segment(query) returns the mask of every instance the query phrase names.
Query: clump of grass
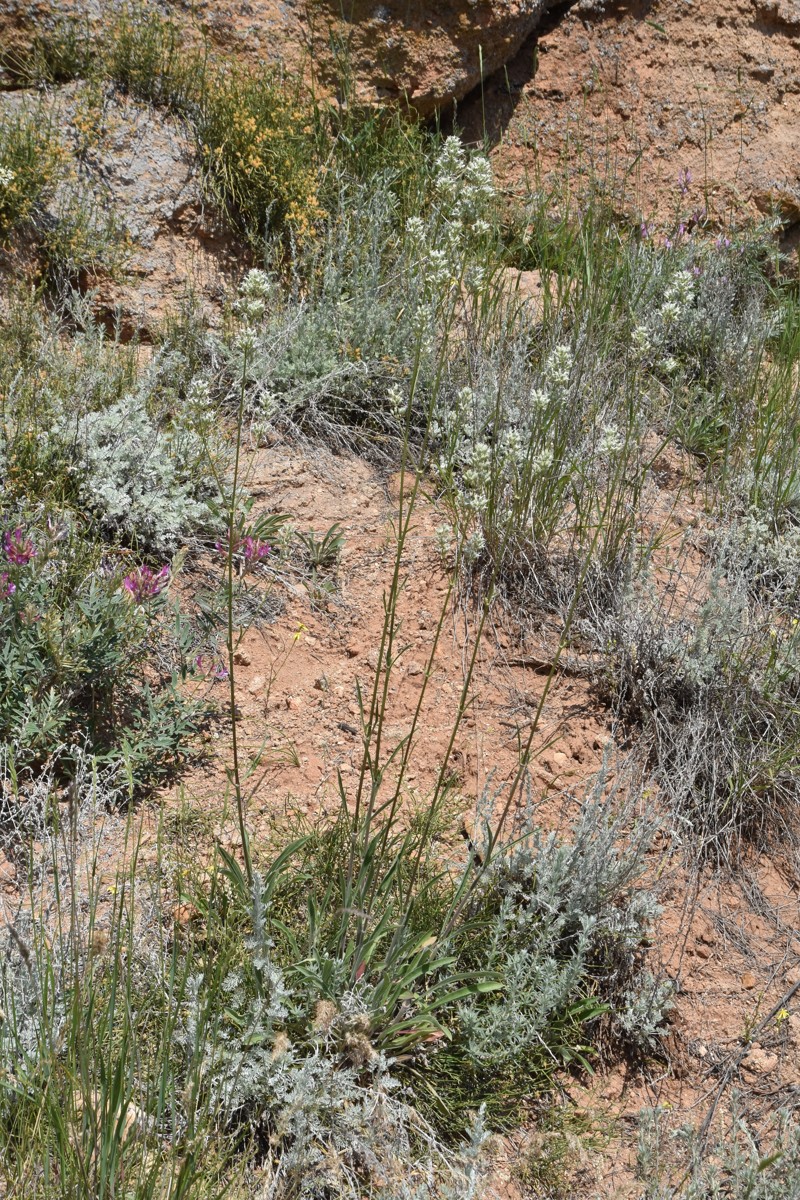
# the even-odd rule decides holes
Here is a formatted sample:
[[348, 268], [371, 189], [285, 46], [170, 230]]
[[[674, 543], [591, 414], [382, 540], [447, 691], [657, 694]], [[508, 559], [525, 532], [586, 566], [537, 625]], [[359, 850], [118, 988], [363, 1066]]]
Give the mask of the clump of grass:
[[658, 784], [692, 838], [692, 849], [730, 863], [737, 858], [744, 838], [766, 845], [775, 837], [791, 840], [795, 837], [796, 773], [793, 766], [800, 742], [797, 714], [797, 693], [800, 670], [796, 621], [788, 623], [770, 609], [753, 600], [746, 578], [729, 574], [705, 580], [709, 593], [695, 614], [669, 612], [670, 605], [645, 594], [627, 594], [617, 617], [606, 624], [609, 676], [612, 702], [622, 720], [641, 722]]
[[[453, 1195], [469, 1197], [487, 1164], [485, 1118], [468, 1115], [484, 1097], [494, 1122], [551, 1077], [553, 1049], [585, 1054], [585, 1018], [603, 1006], [598, 998], [558, 1018], [557, 1008], [582, 988], [588, 962], [565, 969], [573, 950], [555, 933], [536, 936], [547, 925], [545, 888], [526, 900], [500, 883], [507, 873], [485, 876], [477, 890], [474, 858], [444, 859], [431, 841], [431, 814], [421, 812], [406, 831], [373, 822], [370, 851], [360, 860], [363, 835], [344, 808], [334, 827], [311, 829], [278, 852], [253, 844], [253, 884], [227, 851], [204, 881], [183, 869], [182, 906], [196, 916], [181, 930], [172, 924], [170, 891], [144, 889], [137, 880], [137, 841], [130, 844], [130, 865], [108, 889], [92, 836], [99, 808], [113, 799], [106, 773], [79, 757], [69, 810], [40, 832], [46, 861], [32, 864], [30, 906], [7, 937], [0, 986], [5, 1017], [0, 1036], [7, 1072], [0, 1080], [0, 1143], [8, 1182], [46, 1198], [67, 1181], [83, 1178], [99, 1195], [112, 1195], [122, 1182], [138, 1197], [158, 1196], [167, 1184], [192, 1191], [217, 1171], [220, 1183], [255, 1168], [257, 1144], [271, 1146], [262, 1168], [272, 1196], [289, 1197], [300, 1184], [317, 1194], [355, 1197], [388, 1177], [426, 1197], [449, 1185]], [[482, 1090], [471, 1091], [471, 1038], [463, 1004], [480, 1005], [508, 986], [509, 1001], [539, 1005], [548, 1047], [518, 1060], [514, 1096], [485, 1079]], [[605, 841], [601, 818], [587, 807], [579, 841], [532, 852], [547, 876], [554, 863], [594, 878], [591, 846]], [[628, 912], [637, 854], [621, 847], [599, 884], [604, 896], [595, 917], [615, 928]], [[560, 1001], [550, 988], [550, 1006], [502, 978], [503, 961], [526, 953], [553, 971], [552, 952], [562, 957]], [[61, 895], [55, 924], [46, 904], [53, 878]], [[170, 873], [170, 845], [159, 840], [160, 871]], [[59, 814], [58, 806], [43, 800], [44, 811]]]
[[59, 137], [53, 112], [40, 103], [0, 117], [0, 248], [34, 249], [40, 277], [56, 292], [69, 284], [84, 283], [92, 274], [117, 271], [124, 260], [123, 239], [112, 214], [102, 210], [83, 185], [79, 175], [70, 165], [67, 150]]
[[35, 29], [23, 49], [12, 50], [0, 55], [0, 68], [17, 86], [28, 87], [58, 86], [86, 76], [92, 72], [97, 53], [96, 41], [89, 21], [73, 18], [60, 19], [54, 18], [45, 29]]
[[670, 1114], [663, 1108], [645, 1109], [640, 1116], [637, 1176], [643, 1185], [637, 1200], [712, 1200], [718, 1196], [741, 1196], [753, 1200], [780, 1200], [795, 1193], [800, 1185], [800, 1137], [795, 1114], [789, 1109], [778, 1109], [765, 1119], [755, 1118], [747, 1111], [745, 1095], [734, 1095], [729, 1116], [719, 1121], [710, 1147], [699, 1146], [692, 1130], [671, 1128]]

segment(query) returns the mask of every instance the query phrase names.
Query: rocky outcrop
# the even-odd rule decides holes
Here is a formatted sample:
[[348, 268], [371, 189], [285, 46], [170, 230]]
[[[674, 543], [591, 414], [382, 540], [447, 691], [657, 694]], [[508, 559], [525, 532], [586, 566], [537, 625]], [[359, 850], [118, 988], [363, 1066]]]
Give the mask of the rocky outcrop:
[[254, 61], [281, 59], [294, 69], [301, 68], [324, 92], [333, 93], [347, 80], [356, 99], [367, 102], [402, 99], [424, 116], [465, 96], [488, 75], [502, 67], [537, 26], [552, 0], [396, 0], [194, 0], [191, 11], [215, 41]]
[[796, 249], [800, 232], [800, 0], [650, 0], [645, 4], [597, 4], [581, 0], [486, 84], [483, 92], [460, 107], [459, 119], [470, 140], [481, 141], [487, 132], [495, 146], [491, 157], [503, 187], [523, 193], [532, 179], [563, 178], [564, 169], [572, 171], [576, 186], [602, 187], [616, 210], [657, 222], [665, 230], [695, 217], [723, 224], [740, 221], [743, 215], [771, 214], [781, 223], [782, 243], [797, 268]]
[[[229, 275], [240, 272], [247, 254], [203, 202], [195, 145], [184, 126], [162, 110], [145, 105], [108, 89], [97, 105], [87, 110], [87, 97], [79, 84], [70, 84], [41, 95], [28, 90], [0, 94], [0, 116], [27, 112], [58, 131], [63, 144], [71, 152], [70, 165], [47, 204], [42, 219], [53, 226], [72, 210], [79, 209], [93, 239], [99, 246], [107, 238], [110, 251], [107, 267], [101, 254], [98, 269], [81, 272], [80, 287], [94, 293], [96, 310], [117, 327], [123, 338], [134, 333], [145, 338], [161, 318], [191, 295], [210, 321], [217, 318]], [[22, 264], [11, 262], [5, 267], [18, 274]]]
[[342, 11], [336, 0], [317, 0], [313, 4], [315, 20], [326, 20], [341, 33], [361, 97], [369, 100], [404, 99], [423, 115], [462, 97], [478, 85], [481, 80], [504, 65], [536, 27], [553, 0], [439, 0], [434, 4], [421, 0], [348, 0], [346, 22], [336, 15]]
[[[531, 33], [554, 0], [388, 0], [190, 0], [173, 0], [157, 8], [188, 19], [214, 45], [234, 49], [239, 56], [252, 62], [282, 62], [293, 70], [300, 70], [326, 92], [336, 92], [345, 77], [351, 80], [354, 97], [368, 102], [392, 99], [405, 100], [424, 116], [463, 97], [485, 77], [503, 66]], [[36, 34], [66, 15], [79, 15], [90, 22], [104, 18], [96, 0], [0, 0], [0, 37], [6, 46], [22, 52]]]

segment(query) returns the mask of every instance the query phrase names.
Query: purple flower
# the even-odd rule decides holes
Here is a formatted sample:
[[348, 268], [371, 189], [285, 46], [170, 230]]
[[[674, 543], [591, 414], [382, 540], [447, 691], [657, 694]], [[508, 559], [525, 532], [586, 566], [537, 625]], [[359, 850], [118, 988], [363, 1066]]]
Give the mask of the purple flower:
[[679, 172], [678, 181], [678, 185], [682, 195], [686, 195], [692, 180], [692, 176], [690, 171], [686, 166]]
[[669, 237], [665, 237], [664, 244], [665, 248], [669, 250], [673, 248], [673, 241]]
[[158, 572], [153, 572], [151, 568], [145, 565], [126, 575], [123, 579], [123, 586], [131, 595], [136, 602], [140, 604], [158, 595], [168, 583], [170, 574], [169, 564], [165, 564]]
[[697, 265], [692, 266], [692, 275], [695, 277], [699, 277], [701, 274], [701, 268]]
[[640, 235], [642, 240], [646, 240], [650, 238], [651, 234], [651, 230], [647, 222], [642, 221], [640, 227]]
[[6, 532], [3, 536], [3, 548], [8, 561], [17, 566], [25, 566], [36, 556], [36, 549], [31, 539], [24, 537], [21, 527], [17, 527], [13, 532]]
[[270, 546], [266, 543], [248, 536], [243, 539], [240, 548], [247, 563], [256, 561], [260, 561], [265, 558], [270, 554], [271, 550]]
[[[232, 552], [234, 556], [239, 555], [244, 561], [245, 565], [250, 565], [261, 561], [271, 553], [270, 545], [249, 535], [241, 538], [234, 535], [232, 542]], [[228, 544], [218, 540], [215, 544], [217, 551], [227, 557], [228, 551]]]
[[220, 681], [225, 680], [229, 678], [229, 671], [221, 663], [215, 665], [212, 674], [214, 679]]
[[730, 248], [731, 244], [731, 240], [726, 236], [720, 234], [715, 241], [715, 245], [718, 250]]
[[11, 596], [16, 590], [16, 584], [9, 577], [7, 573], [0, 573], [0, 599], [5, 599]]

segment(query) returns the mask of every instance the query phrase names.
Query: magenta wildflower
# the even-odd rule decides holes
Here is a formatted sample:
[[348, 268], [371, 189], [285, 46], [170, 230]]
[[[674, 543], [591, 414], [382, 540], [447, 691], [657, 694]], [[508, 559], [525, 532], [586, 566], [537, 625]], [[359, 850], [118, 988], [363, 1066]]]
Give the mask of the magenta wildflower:
[[239, 548], [243, 555], [246, 563], [262, 560], [270, 554], [270, 546], [266, 543], [248, 536], [243, 539]]
[[214, 679], [220, 681], [225, 680], [229, 678], [229, 671], [221, 663], [215, 665], [212, 674]]
[[16, 590], [16, 584], [9, 577], [7, 573], [0, 573], [0, 599], [5, 599], [11, 596]]
[[157, 572], [153, 572], [151, 568], [145, 565], [126, 575], [123, 579], [123, 586], [131, 595], [137, 603], [142, 603], [157, 596], [167, 584], [170, 576], [170, 566], [166, 564]]
[[718, 250], [730, 248], [731, 244], [731, 240], [726, 236], [720, 234], [715, 241], [715, 245]]
[[682, 195], [686, 195], [687, 192], [692, 181], [692, 176], [690, 171], [687, 167], [683, 167], [679, 173], [678, 180], [678, 185]]
[[646, 221], [642, 221], [640, 227], [640, 235], [642, 240], [648, 240], [651, 236], [651, 231], [650, 227]]
[[3, 536], [3, 547], [6, 558], [9, 562], [17, 566], [25, 566], [36, 556], [36, 549], [31, 539], [24, 536], [21, 528], [17, 527], [13, 532], [6, 532]]
[[[234, 535], [232, 545], [232, 555], [242, 557], [246, 566], [262, 561], [271, 553], [270, 545], [249, 535], [241, 538]], [[228, 551], [228, 544], [218, 540], [215, 544], [217, 551], [227, 557]]]

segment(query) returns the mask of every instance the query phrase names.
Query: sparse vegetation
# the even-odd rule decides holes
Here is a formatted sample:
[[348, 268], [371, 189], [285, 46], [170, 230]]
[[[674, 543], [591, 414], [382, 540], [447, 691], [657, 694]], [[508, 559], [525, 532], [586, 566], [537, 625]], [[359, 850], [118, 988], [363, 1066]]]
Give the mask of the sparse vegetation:
[[[190, 303], [164, 323], [147, 353], [99, 325], [91, 300], [67, 286], [96, 250], [91, 220], [44, 222], [64, 153], [52, 130], [26, 115], [0, 124], [0, 237], [36, 237], [61, 289], [9, 291], [0, 324], [0, 738], [0, 844], [20, 883], [19, 908], [0, 931], [0, 1173], [11, 1194], [38, 1198], [296, 1197], [469, 1198], [487, 1193], [494, 1133], [519, 1127], [559, 1080], [621, 1057], [640, 1067], [660, 1057], [676, 991], [648, 951], [660, 915], [658, 840], [673, 834], [686, 860], [734, 870], [748, 846], [797, 841], [798, 686], [797, 291], [772, 254], [769, 225], [721, 232], [699, 221], [661, 244], [593, 202], [533, 191], [509, 218], [486, 158], [396, 115], [312, 106], [295, 83], [228, 64], [159, 14], [123, 7], [103, 30], [63, 26], [8, 69], [28, 85], [88, 77], [170, 110], [191, 126], [206, 191], [246, 244], [247, 270], [212, 328]], [[339, 776], [334, 813], [251, 814], [259, 756], [247, 762], [239, 744], [241, 645], [250, 623], [273, 618], [268, 599], [297, 572], [317, 613], [330, 603], [350, 545], [342, 522], [260, 510], [247, 472], [250, 454], [284, 436], [361, 452], [397, 474], [390, 564], [371, 679], [354, 696], [355, 769]], [[547, 631], [549, 655], [517, 733], [516, 764], [502, 786], [484, 788], [468, 832], [453, 749], [472, 712], [476, 663], [501, 604], [524, 633]], [[572, 817], [557, 831], [532, 782], [551, 690], [567, 657], [595, 688], [617, 742], [592, 776], [558, 790]], [[771, 1196], [795, 1184], [795, 1135], [787, 1115], [770, 1162], [741, 1121], [713, 1167], [697, 1153], [680, 1181], [643, 1140], [646, 1197]], [[200, 713], [215, 710], [226, 782], [219, 785], [220, 826], [191, 852], [159, 824], [157, 859], [147, 858], [135, 803], [200, 753]], [[423, 495], [438, 512], [438, 557], [446, 576], [403, 734], [392, 730], [389, 712], [407, 642], [399, 605]], [[410, 781], [432, 691], [430, 682], [455, 599], [466, 629], [452, 722], [429, 790], [411, 797]], [[562, 1195], [568, 1119], [520, 1174], [526, 1185]], [[536, 269], [541, 295], [525, 296], [518, 270]], [[669, 490], [657, 484], [667, 459], [682, 480]], [[688, 525], [681, 509], [688, 491], [703, 498]], [[198, 697], [217, 682], [227, 694], [212, 707]], [[103, 828], [114, 832], [115, 863], [105, 863]]]

